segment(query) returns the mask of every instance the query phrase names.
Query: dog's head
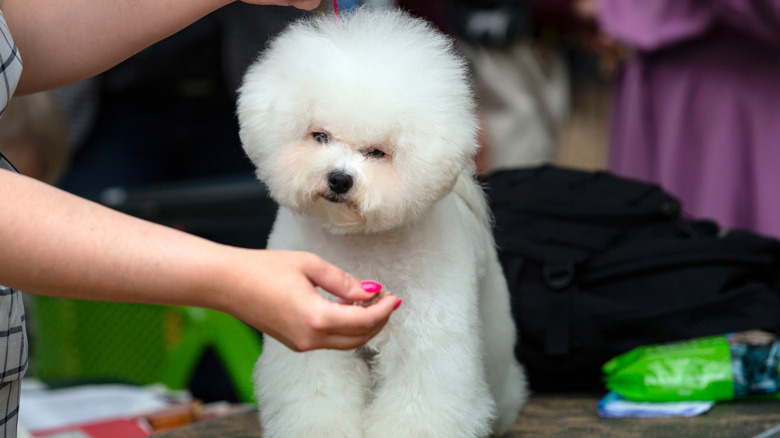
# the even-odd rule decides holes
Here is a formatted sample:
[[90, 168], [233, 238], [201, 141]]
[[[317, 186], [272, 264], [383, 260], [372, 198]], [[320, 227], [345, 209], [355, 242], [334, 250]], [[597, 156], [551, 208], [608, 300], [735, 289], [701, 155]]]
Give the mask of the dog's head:
[[453, 51], [452, 42], [425, 22], [398, 11], [361, 9], [351, 14], [342, 14], [339, 21], [329, 14], [293, 24], [277, 38], [245, 75], [238, 102], [238, 113], [242, 143], [248, 155], [257, 167], [257, 176], [268, 185], [271, 194], [279, 204], [320, 219], [333, 233], [376, 232], [392, 229], [416, 220], [434, 203], [450, 192], [459, 173], [469, 166], [477, 148], [476, 134], [478, 127], [465, 64]]

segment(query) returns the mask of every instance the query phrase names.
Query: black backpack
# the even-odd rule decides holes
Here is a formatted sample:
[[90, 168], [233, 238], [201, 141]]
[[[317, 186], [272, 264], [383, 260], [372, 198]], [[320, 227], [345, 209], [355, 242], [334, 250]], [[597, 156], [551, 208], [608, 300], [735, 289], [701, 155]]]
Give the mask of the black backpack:
[[495, 238], [511, 294], [512, 310], [519, 333], [516, 355], [526, 368], [532, 391], [591, 391], [604, 389], [600, 367], [609, 359], [634, 347], [758, 328], [780, 334], [780, 242], [745, 231], [721, 229], [711, 221], [684, 219], [679, 202], [656, 185], [621, 178], [605, 172], [586, 172], [546, 166], [496, 172], [484, 181], [495, 220]]

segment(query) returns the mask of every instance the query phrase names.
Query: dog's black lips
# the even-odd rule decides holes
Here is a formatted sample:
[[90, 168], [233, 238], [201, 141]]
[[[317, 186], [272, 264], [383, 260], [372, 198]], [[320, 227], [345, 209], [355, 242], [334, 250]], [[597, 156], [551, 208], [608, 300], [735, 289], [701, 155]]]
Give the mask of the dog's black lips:
[[345, 197], [338, 195], [334, 193], [326, 193], [321, 196], [326, 200], [333, 203], [341, 203], [345, 202]]

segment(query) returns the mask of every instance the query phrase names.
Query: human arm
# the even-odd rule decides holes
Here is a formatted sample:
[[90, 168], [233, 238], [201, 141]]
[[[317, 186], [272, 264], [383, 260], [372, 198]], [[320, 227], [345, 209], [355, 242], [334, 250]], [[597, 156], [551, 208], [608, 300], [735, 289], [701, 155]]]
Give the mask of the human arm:
[[[178, 31], [213, 11], [236, 0], [45, 0], [2, 0], [0, 6], [22, 57], [24, 68], [17, 92], [23, 94], [54, 88], [81, 80], [103, 72], [144, 48]], [[319, 0], [246, 0], [247, 3], [262, 4], [291, 5], [309, 10], [319, 5]]]
[[33, 293], [61, 297], [122, 302], [198, 306], [226, 312], [274, 337], [292, 349], [300, 351], [321, 348], [352, 349], [364, 344], [383, 327], [398, 299], [386, 297], [374, 306], [366, 308], [329, 302], [320, 297], [315, 284], [348, 301], [369, 300], [373, 295], [362, 290], [357, 280], [312, 254], [281, 251], [252, 250], [221, 245], [169, 228], [137, 219], [75, 196], [27, 177], [0, 169], [0, 284]]

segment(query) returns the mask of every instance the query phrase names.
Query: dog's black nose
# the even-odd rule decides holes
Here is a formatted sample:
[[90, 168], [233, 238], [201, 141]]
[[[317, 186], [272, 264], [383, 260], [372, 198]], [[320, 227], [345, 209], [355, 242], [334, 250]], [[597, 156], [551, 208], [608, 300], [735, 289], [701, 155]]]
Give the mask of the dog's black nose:
[[353, 184], [353, 180], [350, 175], [340, 171], [332, 171], [328, 176], [328, 181], [329, 187], [334, 193], [339, 194], [343, 194], [349, 191]]

